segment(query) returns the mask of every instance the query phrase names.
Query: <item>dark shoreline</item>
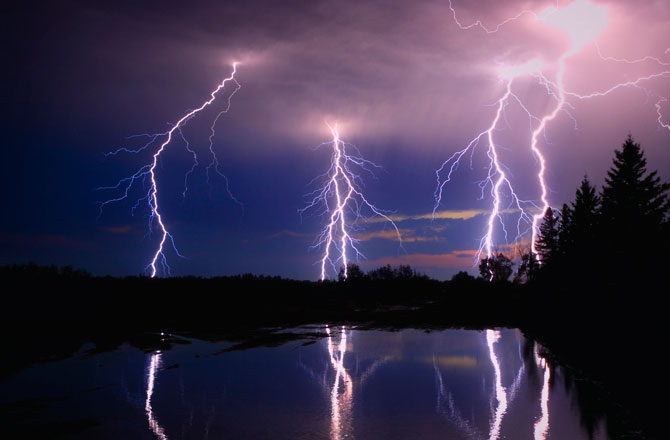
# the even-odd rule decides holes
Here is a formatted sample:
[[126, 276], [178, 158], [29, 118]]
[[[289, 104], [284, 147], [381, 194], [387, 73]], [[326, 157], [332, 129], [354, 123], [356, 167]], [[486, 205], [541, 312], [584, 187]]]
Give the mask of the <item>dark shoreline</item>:
[[[0, 379], [34, 363], [65, 358], [75, 354], [87, 341], [96, 344], [93, 353], [114, 350], [125, 342], [143, 350], [168, 349], [181, 339], [162, 336], [160, 332], [212, 341], [231, 341], [234, 349], [281, 344], [291, 340], [321, 337], [318, 333], [302, 335], [276, 331], [311, 324], [349, 325], [364, 329], [392, 329], [415, 328], [430, 331], [451, 328], [481, 329], [495, 327], [519, 328], [529, 338], [538, 341], [547, 348], [556, 363], [568, 369], [583, 393], [584, 405], [601, 405], [612, 438], [659, 438], [663, 428], [662, 408], [650, 397], [664, 385], [652, 371], [659, 367], [643, 361], [657, 356], [664, 345], [660, 303], [641, 320], [635, 305], [625, 301], [625, 296], [613, 296], [605, 309], [590, 302], [576, 309], [569, 301], [556, 301], [568, 295], [562, 288], [538, 294], [538, 286], [490, 283], [479, 280], [441, 282], [424, 278], [397, 280], [358, 280], [343, 282], [311, 282], [248, 276], [206, 279], [194, 278], [149, 279], [142, 277], [118, 278], [57, 276], [5, 278], [5, 284], [18, 286], [5, 299], [3, 326], [8, 354], [0, 368]], [[569, 296], [584, 294], [584, 289]]]

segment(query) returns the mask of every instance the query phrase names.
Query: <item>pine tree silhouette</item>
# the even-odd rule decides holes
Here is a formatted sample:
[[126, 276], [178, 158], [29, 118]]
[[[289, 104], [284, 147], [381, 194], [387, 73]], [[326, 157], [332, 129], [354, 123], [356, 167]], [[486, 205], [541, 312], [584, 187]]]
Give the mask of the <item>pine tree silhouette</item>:
[[668, 251], [667, 224], [670, 213], [670, 201], [668, 197], [670, 183], [662, 183], [655, 170], [648, 173], [646, 167], [647, 163], [640, 145], [629, 135], [621, 150], [616, 150], [612, 168], [608, 171], [605, 185], [602, 191], [601, 217], [602, 249], [614, 258], [612, 269], [618, 271], [624, 267], [633, 272], [647, 271], [662, 254], [666, 260]]
[[552, 261], [558, 252], [558, 237], [559, 233], [558, 228], [558, 219], [555, 214], [555, 211], [550, 208], [547, 208], [539, 229], [539, 234], [537, 244], [538, 251], [540, 255], [540, 260], [543, 265], [551, 264]]
[[568, 204], [563, 204], [560, 213], [560, 222], [558, 234], [558, 253], [561, 258], [570, 253], [573, 246], [572, 239], [572, 210]]
[[576, 251], [582, 252], [593, 248], [597, 234], [600, 209], [600, 199], [596, 192], [596, 188], [592, 185], [585, 175], [575, 195], [575, 200], [572, 204], [570, 218], [571, 226], [570, 234], [572, 235], [571, 240], [577, 248]]

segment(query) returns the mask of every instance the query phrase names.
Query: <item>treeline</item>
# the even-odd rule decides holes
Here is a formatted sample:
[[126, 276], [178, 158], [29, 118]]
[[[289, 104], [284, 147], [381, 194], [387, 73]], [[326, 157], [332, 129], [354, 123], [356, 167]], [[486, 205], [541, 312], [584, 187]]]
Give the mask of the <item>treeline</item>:
[[364, 280], [379, 281], [417, 280], [429, 280], [428, 276], [418, 272], [409, 265], [401, 265], [396, 268], [394, 268], [389, 265], [384, 266], [365, 272], [358, 266], [358, 265], [349, 263], [347, 266], [346, 277], [344, 268], [341, 268], [338, 274], [338, 282], [348, 281], [352, 282]]
[[72, 266], [62, 266], [52, 265], [44, 266], [32, 262], [25, 264], [17, 264], [0, 266], [0, 276], [3, 280], [14, 279], [20, 279], [45, 280], [62, 278], [71, 279], [75, 279], [88, 278], [93, 277], [91, 273], [83, 269], [75, 268]]
[[[89, 271], [71, 266], [39, 265], [33, 262], [23, 264], [16, 264], [0, 266], [0, 278], [5, 280], [12, 279], [48, 280], [59, 279], [84, 279], [97, 278], [108, 279], [115, 278], [110, 276], [100, 277], [94, 277]], [[347, 268], [347, 276], [344, 275], [344, 268], [340, 269], [337, 280], [338, 282], [347, 281], [359, 281], [363, 280], [380, 281], [416, 280], [430, 280], [428, 276], [415, 270], [409, 265], [400, 265], [396, 267], [389, 265], [382, 266], [365, 272], [356, 264], [348, 263]], [[181, 277], [170, 277], [174, 280], [207, 280], [250, 281], [254, 280], [261, 281], [282, 281], [291, 282], [296, 281], [276, 276], [268, 276], [246, 273], [232, 276], [206, 277], [187, 276]], [[122, 277], [126, 280], [148, 278], [144, 273], [139, 275]]]
[[[514, 279], [519, 282], [543, 283], [579, 286], [598, 284], [612, 286], [626, 286], [653, 283], [663, 278], [670, 262], [670, 183], [663, 183], [655, 171], [648, 172], [646, 159], [639, 144], [629, 135], [620, 150], [616, 150], [612, 165], [600, 190], [585, 176], [575, 194], [574, 200], [558, 209], [547, 208], [540, 226], [536, 247], [537, 253], [527, 252], [522, 255]], [[507, 255], [500, 253], [491, 258], [482, 260], [479, 267], [481, 277], [496, 281], [508, 280], [513, 272], [513, 262]]]

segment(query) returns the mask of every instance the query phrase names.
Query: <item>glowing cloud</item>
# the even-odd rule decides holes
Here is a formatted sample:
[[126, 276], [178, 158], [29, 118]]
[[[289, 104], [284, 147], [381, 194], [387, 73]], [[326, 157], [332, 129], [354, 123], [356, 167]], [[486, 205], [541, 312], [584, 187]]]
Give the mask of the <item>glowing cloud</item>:
[[540, 72], [543, 66], [542, 60], [537, 59], [532, 59], [527, 62], [520, 65], [513, 65], [509, 66], [505, 65], [501, 66], [498, 70], [500, 77], [507, 80], [511, 80], [517, 77], [525, 75], [535, 74]]
[[595, 41], [605, 28], [608, 22], [608, 9], [604, 6], [595, 5], [587, 0], [577, 0], [563, 8], [549, 7], [537, 14], [536, 19], [564, 32], [570, 39], [572, 44], [569, 54], [575, 53], [588, 44]]

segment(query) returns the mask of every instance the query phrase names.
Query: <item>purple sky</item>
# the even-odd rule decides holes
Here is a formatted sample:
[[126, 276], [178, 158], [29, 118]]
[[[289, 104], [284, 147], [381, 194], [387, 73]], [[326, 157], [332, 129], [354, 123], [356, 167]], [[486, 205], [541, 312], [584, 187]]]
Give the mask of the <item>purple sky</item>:
[[[378, 207], [394, 212], [406, 242], [402, 251], [384, 223], [366, 222], [358, 233], [367, 268], [383, 264], [408, 264], [441, 279], [461, 269], [471, 269], [492, 203], [487, 191], [480, 199], [479, 181], [487, 175], [486, 141], [466, 160], [446, 187], [437, 219], [431, 220], [436, 168], [491, 124], [506, 85], [498, 69], [540, 59], [544, 76], [554, 82], [560, 56], [572, 47], [568, 35], [533, 16], [552, 6], [562, 10], [573, 2], [452, 1], [458, 25], [447, 0], [408, 1], [249, 1], [116, 3], [108, 7], [73, 1], [9, 11], [9, 69], [5, 71], [6, 137], [2, 151], [3, 183], [9, 191], [0, 232], [0, 263], [32, 261], [47, 264], [74, 264], [100, 274], [133, 274], [142, 272], [156, 245], [156, 235], [147, 235], [146, 209], [130, 216], [136, 198], [106, 207], [99, 218], [96, 202], [115, 195], [92, 190], [113, 183], [137, 170], [151, 155], [121, 155], [104, 160], [102, 152], [141, 145], [128, 135], [164, 131], [187, 111], [200, 105], [231, 70], [231, 61], [240, 61], [237, 78], [242, 87], [232, 99], [231, 110], [219, 120], [214, 146], [233, 193], [244, 205], [243, 211], [226, 196], [222, 179], [214, 178], [208, 187], [201, 167], [193, 173], [191, 190], [182, 202], [184, 174], [192, 164], [183, 143], [171, 143], [159, 167], [161, 199], [165, 218], [185, 259], [167, 254], [174, 274], [214, 275], [247, 272], [316, 279], [321, 250], [309, 249], [326, 218], [298, 215], [311, 180], [328, 169], [329, 151], [313, 148], [331, 137], [325, 122], [338, 122], [342, 138], [357, 145], [363, 155], [384, 168], [365, 180], [365, 193]], [[670, 76], [670, 5], [667, 0], [623, 1], [591, 2], [607, 9], [604, 31], [566, 60], [565, 90], [586, 96], [647, 75], [668, 73], [587, 101], [568, 96], [566, 110], [549, 123], [538, 145], [547, 159], [548, 200], [553, 207], [569, 201], [585, 172], [600, 187], [614, 153], [629, 133], [643, 146], [650, 165], [666, 181], [670, 180], [670, 130], [658, 124], [657, 103], [665, 125], [670, 120]], [[539, 201], [538, 164], [530, 152], [530, 121], [517, 102], [510, 102], [494, 134], [520, 199]], [[543, 116], [557, 104], [532, 74], [515, 78], [514, 93], [533, 115]], [[209, 126], [219, 105], [190, 122], [183, 132], [204, 159]], [[460, 29], [478, 21], [488, 30], [525, 10], [529, 11], [490, 34], [479, 26]], [[577, 29], [588, 29], [595, 16], [574, 18]], [[498, 248], [507, 248], [501, 227], [493, 235]], [[515, 225], [514, 211], [503, 215], [506, 226]]]

